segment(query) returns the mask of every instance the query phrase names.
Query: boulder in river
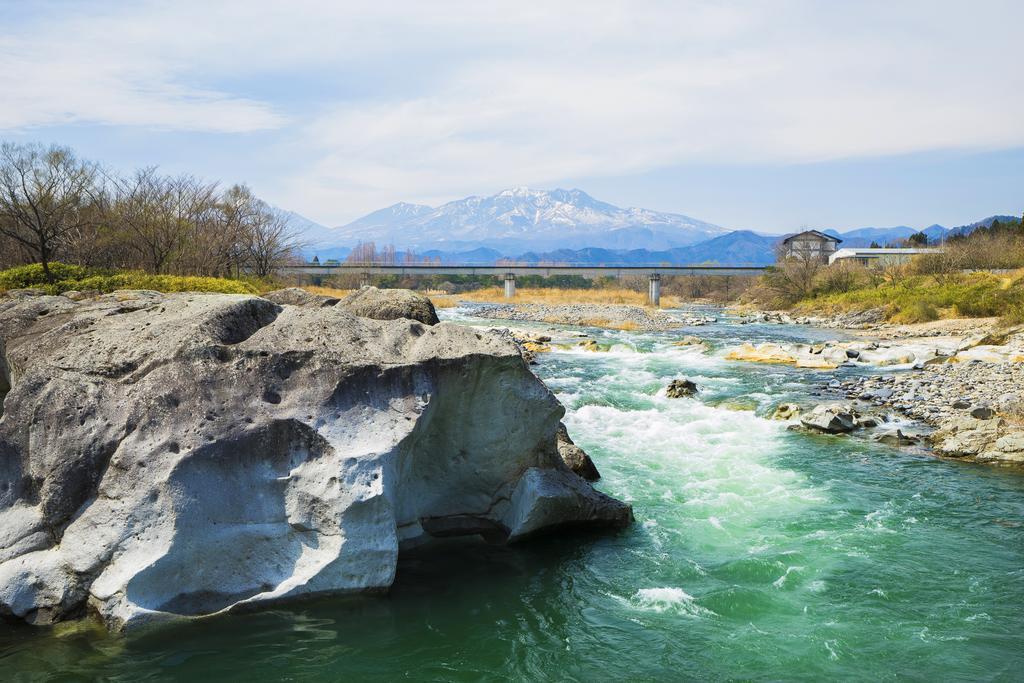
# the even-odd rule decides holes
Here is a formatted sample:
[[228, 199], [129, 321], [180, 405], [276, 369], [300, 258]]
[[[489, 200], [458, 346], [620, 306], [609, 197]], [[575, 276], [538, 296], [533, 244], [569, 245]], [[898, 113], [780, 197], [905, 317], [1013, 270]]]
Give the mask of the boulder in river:
[[883, 431], [875, 435], [874, 440], [888, 445], [897, 446], [912, 445], [918, 443], [918, 438], [914, 436], [906, 434], [899, 429]]
[[698, 391], [698, 386], [691, 380], [684, 378], [672, 380], [666, 389], [666, 396], [669, 398], [680, 398], [694, 396]]
[[559, 454], [565, 464], [575, 473], [588, 481], [595, 481], [600, 479], [600, 474], [589, 455], [581, 448], [575, 444], [569, 435], [565, 423], [559, 423], [557, 434], [557, 446]]
[[[399, 549], [447, 536], [476, 535], [505, 543], [555, 529], [582, 525], [620, 527], [632, 522], [631, 507], [600, 493], [566, 467], [558, 452], [557, 431], [564, 409], [527, 367], [514, 343], [499, 336], [448, 323], [430, 326], [408, 319], [384, 321], [354, 316], [342, 307], [281, 306], [253, 295], [117, 293], [78, 303], [57, 295], [0, 300], [0, 519], [0, 613], [44, 624], [92, 611], [114, 630], [181, 617], [197, 617], [304, 596], [383, 591], [393, 582]], [[373, 295], [385, 310], [401, 309], [405, 304], [383, 305], [392, 292]]]
[[848, 433], [853, 431], [856, 426], [854, 412], [840, 406], [828, 405], [818, 405], [810, 413], [802, 415], [800, 419], [802, 425], [806, 428], [825, 433], [832, 434]]

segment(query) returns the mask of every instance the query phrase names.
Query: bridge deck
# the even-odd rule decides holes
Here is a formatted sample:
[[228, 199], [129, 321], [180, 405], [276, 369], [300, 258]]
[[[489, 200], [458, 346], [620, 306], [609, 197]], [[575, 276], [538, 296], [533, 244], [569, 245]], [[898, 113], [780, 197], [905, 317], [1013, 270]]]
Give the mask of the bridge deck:
[[366, 265], [346, 263], [335, 265], [312, 265], [290, 266], [283, 268], [283, 272], [325, 276], [334, 275], [346, 272], [371, 275], [484, 275], [503, 276], [509, 274], [520, 276], [535, 275], [546, 277], [558, 275], [577, 275], [585, 277], [613, 277], [663, 275], [715, 275], [748, 276], [761, 274], [765, 271], [765, 267], [727, 266], [484, 266], [462, 265]]

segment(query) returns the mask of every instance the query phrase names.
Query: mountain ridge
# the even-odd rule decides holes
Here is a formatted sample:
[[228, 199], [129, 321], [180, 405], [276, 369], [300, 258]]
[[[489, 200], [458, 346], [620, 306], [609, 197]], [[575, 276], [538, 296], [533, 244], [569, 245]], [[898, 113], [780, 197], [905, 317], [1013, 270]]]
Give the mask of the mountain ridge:
[[661, 212], [635, 207], [622, 208], [596, 199], [580, 189], [537, 190], [525, 187], [514, 187], [489, 196], [471, 196], [445, 203], [435, 208], [402, 202], [380, 209], [343, 226], [331, 229], [332, 246], [353, 246], [361, 240], [419, 250], [440, 249], [448, 251], [488, 247], [511, 253], [518, 250], [593, 247], [662, 249], [694, 244], [727, 232], [725, 228], [680, 214]]

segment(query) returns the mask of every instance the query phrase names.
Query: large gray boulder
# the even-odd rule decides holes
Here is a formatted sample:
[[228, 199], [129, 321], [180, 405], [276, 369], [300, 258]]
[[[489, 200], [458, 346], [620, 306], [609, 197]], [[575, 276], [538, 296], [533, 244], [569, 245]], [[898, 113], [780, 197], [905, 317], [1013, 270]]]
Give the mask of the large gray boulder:
[[430, 327], [411, 320], [379, 321], [356, 317], [339, 307], [280, 306], [255, 296], [118, 292], [80, 303], [54, 296], [0, 300], [0, 393], [5, 393], [0, 421], [0, 612], [44, 624], [93, 611], [115, 630], [177, 617], [194, 617], [311, 594], [380, 591], [392, 584], [399, 550], [443, 536], [474, 534], [505, 543], [567, 525], [625, 526], [633, 519], [629, 507], [594, 490], [561, 462], [555, 436], [564, 409], [524, 363], [514, 343], [449, 322]]
[[403, 289], [391, 289], [383, 290], [368, 285], [353, 292], [339, 302], [337, 306], [342, 308], [357, 316], [381, 320], [411, 319], [430, 325], [438, 324], [439, 320], [435, 309], [429, 298], [419, 293]]

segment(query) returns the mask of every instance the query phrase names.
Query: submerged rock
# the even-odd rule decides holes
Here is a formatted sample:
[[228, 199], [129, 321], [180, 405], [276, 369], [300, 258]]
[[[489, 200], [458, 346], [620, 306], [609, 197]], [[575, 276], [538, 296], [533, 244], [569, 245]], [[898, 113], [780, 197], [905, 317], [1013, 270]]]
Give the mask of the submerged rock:
[[793, 403], [783, 403], [776, 407], [772, 414], [772, 419], [788, 421], [799, 417], [802, 411], [801, 407]]
[[698, 391], [698, 386], [691, 380], [683, 378], [674, 380], [670, 383], [666, 389], [666, 396], [669, 398], [681, 398], [695, 395]]
[[707, 343], [702, 339], [694, 335], [685, 335], [678, 340], [673, 342], [673, 346], [683, 347], [690, 346], [697, 346], [706, 347]]
[[600, 479], [600, 474], [589, 455], [581, 448], [575, 444], [569, 435], [564, 423], [559, 423], [557, 433], [557, 448], [562, 461], [575, 473], [588, 481], [595, 481]]
[[887, 431], [881, 432], [875, 435], [874, 440], [888, 445], [897, 446], [912, 445], [918, 443], [918, 437], [905, 434], [902, 430], [897, 429], [893, 431]]
[[435, 309], [429, 298], [412, 290], [394, 289], [380, 289], [370, 286], [365, 286], [350, 294], [336, 305], [357, 316], [379, 320], [411, 319], [428, 325], [434, 325], [440, 322]]
[[[431, 327], [412, 320], [380, 321], [353, 316], [342, 307], [281, 306], [254, 296], [118, 292], [81, 303], [51, 296], [0, 300], [0, 394], [6, 393], [0, 425], [0, 611], [39, 624], [77, 616], [88, 607], [113, 629], [173, 618], [194, 617], [311, 594], [380, 591], [392, 584], [399, 549], [443, 536], [474, 534], [505, 542], [568, 525], [624, 526], [633, 519], [629, 506], [599, 493], [563, 465], [555, 438], [563, 407], [527, 367], [514, 344], [497, 336], [446, 323]], [[390, 292], [371, 295], [384, 310], [406, 310], [403, 303], [386, 304]]]

